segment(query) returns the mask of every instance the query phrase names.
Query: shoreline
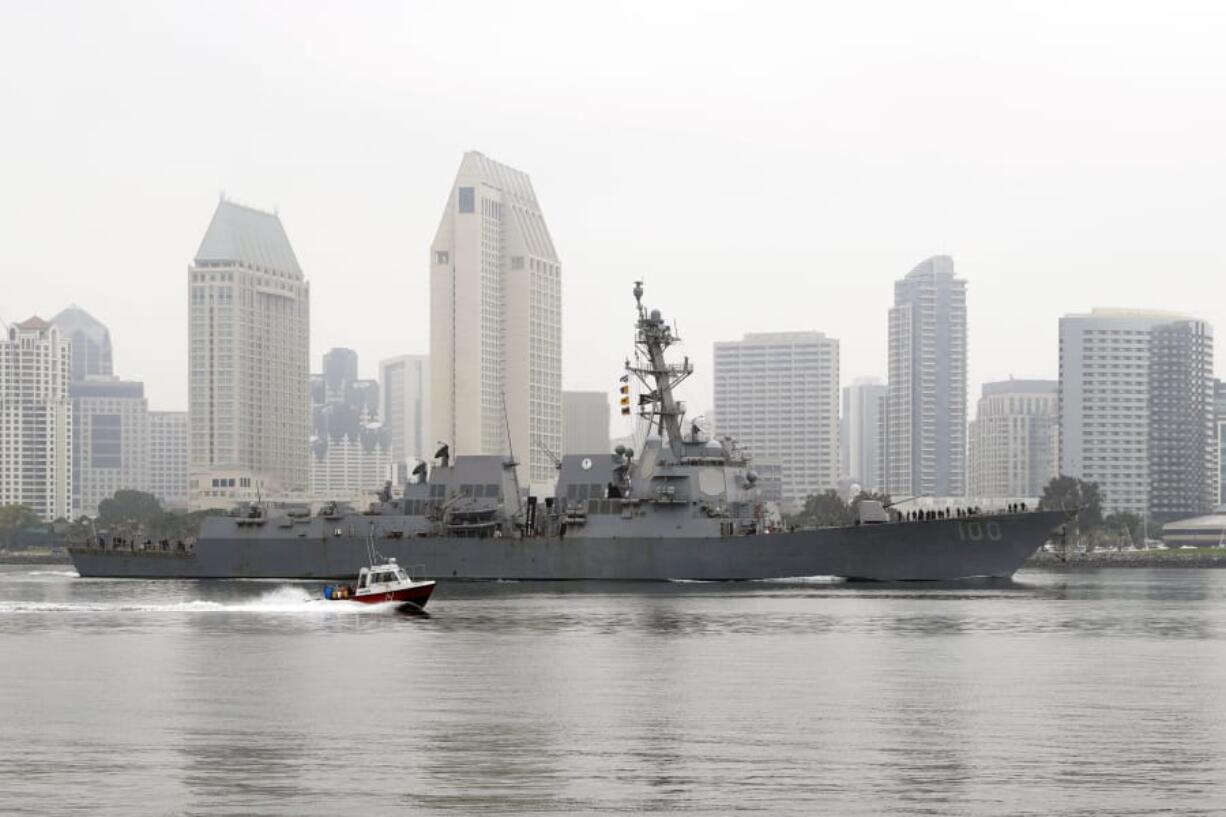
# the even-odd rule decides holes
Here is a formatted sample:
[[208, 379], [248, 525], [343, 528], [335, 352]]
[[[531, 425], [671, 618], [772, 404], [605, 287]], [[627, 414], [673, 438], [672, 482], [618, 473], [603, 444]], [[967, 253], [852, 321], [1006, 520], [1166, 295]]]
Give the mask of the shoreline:
[[1191, 568], [1226, 568], [1226, 548], [1198, 548], [1192, 549], [1130, 551], [1101, 550], [1088, 553], [1070, 553], [1065, 556], [1040, 550], [1024, 563], [1023, 567], [1039, 567], [1052, 569], [1106, 567], [1131, 567], [1152, 568], [1156, 567]]
[[38, 547], [32, 548], [10, 549], [6, 548], [0, 549], [0, 565], [7, 564], [23, 565], [28, 564], [71, 564], [71, 560], [65, 548]]

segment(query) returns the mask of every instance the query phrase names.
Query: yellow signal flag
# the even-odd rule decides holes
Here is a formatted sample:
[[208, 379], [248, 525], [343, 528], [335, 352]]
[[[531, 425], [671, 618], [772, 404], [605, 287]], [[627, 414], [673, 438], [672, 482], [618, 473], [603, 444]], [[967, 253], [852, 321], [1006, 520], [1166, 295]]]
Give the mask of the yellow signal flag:
[[629, 386], [624, 384], [620, 386], [620, 393], [623, 395], [629, 395]]
[[620, 405], [623, 407], [628, 407], [630, 404], [630, 396], [623, 396], [620, 400]]

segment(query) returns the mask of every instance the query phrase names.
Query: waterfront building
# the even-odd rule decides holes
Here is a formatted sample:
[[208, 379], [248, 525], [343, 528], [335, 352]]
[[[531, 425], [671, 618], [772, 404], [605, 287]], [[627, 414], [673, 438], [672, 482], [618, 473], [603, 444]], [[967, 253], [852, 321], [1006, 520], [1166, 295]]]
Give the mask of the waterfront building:
[[976, 417], [969, 425], [969, 476], [968, 493], [970, 497], [1020, 500], [1041, 497], [1044, 488], [1058, 473], [1058, 381], [1052, 380], [1011, 380], [983, 384]]
[[564, 391], [563, 396], [563, 442], [561, 450], [554, 452], [558, 456], [575, 453], [608, 453], [612, 450], [609, 430], [611, 409], [607, 393], [602, 391]]
[[149, 484], [150, 451], [147, 404], [142, 383], [103, 376], [87, 376], [70, 384], [73, 419], [72, 431], [73, 519], [82, 516], [96, 517], [101, 502], [112, 497], [118, 490], [145, 490]]
[[1175, 313], [1141, 310], [1096, 309], [1089, 313], [1063, 316], [1060, 321], [1059, 445], [1061, 474], [1099, 483], [1106, 510], [1172, 515], [1207, 511], [1216, 503], [1219, 476], [1213, 420], [1212, 331], [1208, 323]]
[[188, 272], [189, 340], [190, 499], [193, 508], [216, 506], [240, 499], [305, 492], [310, 482], [309, 454], [310, 424], [308, 384], [309, 288], [278, 215], [221, 200]]
[[879, 469], [881, 458], [879, 432], [882, 421], [880, 414], [883, 401], [888, 393], [887, 386], [877, 378], [856, 378], [851, 385], [843, 388], [841, 431], [841, 474], [865, 491], [876, 492], [884, 489], [882, 474]]
[[186, 510], [188, 506], [189, 467], [188, 463], [189, 437], [188, 413], [184, 411], [149, 411], [148, 419], [148, 492], [154, 495], [165, 509]]
[[432, 439], [449, 442], [453, 454], [513, 454], [521, 464], [520, 482], [544, 490], [556, 480], [556, 472], [547, 452], [562, 449], [561, 329], [561, 273], [559, 260], [528, 175], [474, 151], [464, 155], [430, 251], [430, 386]]
[[72, 416], [69, 390], [71, 375], [71, 345], [58, 328], [36, 316], [7, 327], [0, 343], [0, 506], [11, 504], [25, 505], [46, 521], [69, 517], [72, 509]]
[[378, 409], [380, 404], [378, 383], [358, 378], [358, 356], [350, 349], [332, 349], [323, 356], [323, 373], [312, 376], [311, 495], [318, 500], [356, 500], [368, 498], [392, 476], [393, 452], [390, 432], [379, 422]]
[[416, 460], [428, 460], [433, 454], [429, 413], [429, 392], [430, 376], [429, 357], [424, 355], [401, 355], [380, 362], [378, 383], [382, 402], [380, 412], [384, 427], [388, 430], [393, 460], [400, 465], [408, 465]]
[[51, 323], [59, 329], [61, 336], [67, 339], [72, 349], [72, 367], [71, 380], [75, 382], [82, 381], [87, 377], [100, 376], [108, 377], [113, 375], [113, 351], [109, 331], [106, 326], [80, 307], [73, 305], [60, 312], [51, 319]]
[[886, 427], [887, 439], [885, 484], [888, 492], [894, 497], [929, 496], [959, 497], [965, 494], [967, 355], [966, 281], [955, 276], [953, 259], [937, 255], [919, 264], [904, 278], [895, 283], [894, 306], [889, 310], [888, 387]]
[[806, 497], [835, 487], [839, 474], [839, 342], [818, 332], [747, 333], [741, 341], [716, 342], [714, 346], [714, 398], [719, 434], [731, 436], [750, 453], [755, 468], [759, 461], [780, 465], [782, 502], [795, 507], [803, 504]]

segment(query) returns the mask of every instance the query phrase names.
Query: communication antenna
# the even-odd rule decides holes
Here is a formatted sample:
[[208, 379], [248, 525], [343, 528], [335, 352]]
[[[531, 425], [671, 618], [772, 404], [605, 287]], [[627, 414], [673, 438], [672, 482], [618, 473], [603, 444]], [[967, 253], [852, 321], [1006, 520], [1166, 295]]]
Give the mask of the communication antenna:
[[517, 469], [518, 463], [515, 459], [513, 449], [509, 420], [509, 416], [506, 404], [505, 390], [501, 395], [508, 446], [509, 460], [505, 464], [511, 468], [513, 477], [515, 484], [515, 493], [517, 504], [517, 511], [522, 513], [522, 501]]

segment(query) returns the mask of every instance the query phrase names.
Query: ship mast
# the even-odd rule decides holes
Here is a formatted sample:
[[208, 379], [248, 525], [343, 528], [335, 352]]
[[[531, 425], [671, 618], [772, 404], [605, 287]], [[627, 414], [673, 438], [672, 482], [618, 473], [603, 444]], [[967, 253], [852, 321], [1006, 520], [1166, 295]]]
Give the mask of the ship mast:
[[680, 339], [665, 322], [658, 309], [648, 312], [642, 303], [643, 289], [642, 281], [636, 281], [633, 292], [636, 300], [638, 313], [635, 362], [626, 361], [626, 369], [637, 377], [646, 389], [639, 399], [641, 416], [648, 418], [651, 425], [656, 426], [676, 458], [680, 460], [684, 455], [681, 421], [685, 411], [684, 405], [675, 399], [673, 389], [692, 373], [693, 367], [687, 356], [681, 365], [666, 363], [665, 350]]

